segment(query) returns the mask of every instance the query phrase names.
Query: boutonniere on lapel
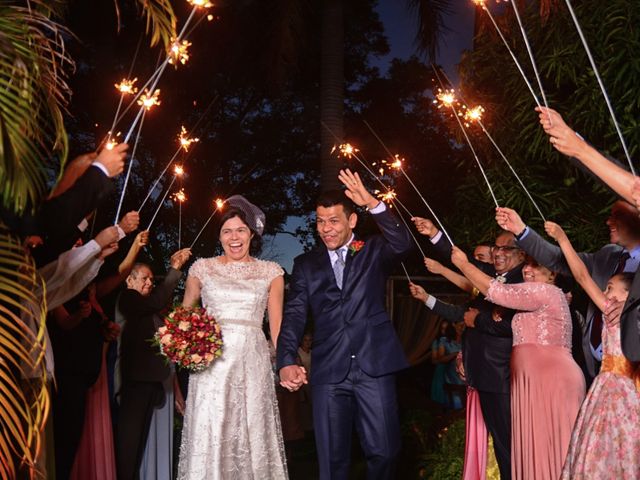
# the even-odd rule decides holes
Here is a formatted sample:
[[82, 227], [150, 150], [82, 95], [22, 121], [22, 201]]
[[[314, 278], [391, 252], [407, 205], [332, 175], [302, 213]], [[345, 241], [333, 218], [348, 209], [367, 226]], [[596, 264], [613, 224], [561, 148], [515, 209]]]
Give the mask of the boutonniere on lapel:
[[352, 257], [358, 252], [365, 246], [365, 242], [360, 240], [354, 240], [349, 244], [348, 248], [349, 252]]

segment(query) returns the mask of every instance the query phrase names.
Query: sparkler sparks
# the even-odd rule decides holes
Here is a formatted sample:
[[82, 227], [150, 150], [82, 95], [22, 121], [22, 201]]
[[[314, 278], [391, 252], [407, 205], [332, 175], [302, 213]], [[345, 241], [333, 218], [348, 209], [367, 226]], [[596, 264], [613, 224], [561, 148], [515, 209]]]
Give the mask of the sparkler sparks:
[[177, 176], [182, 176], [184, 173], [184, 168], [180, 165], [176, 165], [174, 168], [174, 174]]
[[161, 101], [159, 99], [160, 89], [156, 89], [152, 94], [147, 90], [143, 93], [137, 101], [138, 105], [143, 106], [148, 112], [153, 106], [160, 105]]
[[199, 8], [198, 7], [207, 9], [212, 7], [213, 5], [214, 4], [207, 0], [187, 0], [187, 2], [197, 8]]
[[390, 189], [386, 192], [384, 192], [376, 191], [376, 197], [382, 201], [390, 205], [393, 203], [397, 196], [396, 192], [392, 189]]
[[123, 79], [119, 84], [114, 84], [115, 88], [119, 91], [124, 95], [135, 94], [139, 90], [134, 85], [137, 80], [137, 77], [131, 80], [127, 79]]
[[455, 89], [446, 90], [438, 89], [438, 94], [436, 95], [436, 99], [433, 103], [439, 103], [438, 108], [440, 108], [443, 106], [450, 107], [456, 102]]
[[168, 62], [171, 64], [177, 64], [178, 62], [184, 65], [189, 60], [190, 56], [188, 52], [188, 48], [193, 44], [186, 40], [179, 41], [178, 39], [174, 38], [172, 41], [170, 49], [168, 53]]
[[187, 135], [188, 132], [184, 126], [182, 126], [181, 131], [178, 137], [181, 148], [183, 148], [185, 152], [189, 152], [188, 151], [192, 143], [196, 143], [199, 142], [199, 138], [189, 138]]
[[332, 147], [331, 154], [337, 150], [342, 157], [350, 159], [354, 157], [354, 155], [360, 151], [349, 143], [340, 144], [340, 145]]
[[188, 198], [185, 193], [184, 188], [182, 188], [173, 195], [173, 199], [176, 201], [180, 202], [181, 204], [185, 202]]
[[217, 209], [222, 209], [224, 205], [225, 201], [219, 198], [215, 200], [214, 203]]
[[482, 118], [482, 116], [486, 109], [479, 105], [477, 106], [466, 110], [464, 114], [465, 126], [469, 127], [471, 123], [479, 122]]

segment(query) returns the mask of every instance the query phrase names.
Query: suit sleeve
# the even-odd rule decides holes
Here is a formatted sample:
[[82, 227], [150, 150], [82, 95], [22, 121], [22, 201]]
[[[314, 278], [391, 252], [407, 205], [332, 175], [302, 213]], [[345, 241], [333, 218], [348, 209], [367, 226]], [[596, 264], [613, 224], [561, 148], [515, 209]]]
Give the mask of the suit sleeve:
[[[560, 248], [556, 245], [552, 244], [544, 239], [534, 230], [529, 226], [529, 232], [525, 237], [517, 241], [518, 245], [528, 254], [534, 258], [537, 262], [551, 270], [566, 275], [571, 276], [571, 272]], [[594, 254], [588, 253], [578, 253], [578, 255], [585, 264], [590, 274], [594, 264]]]
[[297, 364], [298, 347], [304, 333], [309, 308], [308, 287], [301, 259], [295, 259], [284, 311], [283, 320], [278, 338], [277, 353], [277, 369], [279, 370], [286, 366]]
[[624, 354], [631, 362], [640, 362], [640, 274], [640, 269], [635, 275], [625, 307], [622, 314], [620, 326], [621, 330], [621, 346]]
[[392, 212], [388, 208], [381, 212], [371, 215], [380, 229], [386, 241], [386, 245], [385, 249], [393, 259], [401, 259], [407, 256], [411, 251], [413, 246], [410, 234], [405, 225], [401, 224]]
[[444, 318], [449, 321], [454, 322], [460, 322], [464, 320], [464, 314], [466, 310], [466, 306], [450, 304], [442, 301], [437, 298], [432, 311], [436, 314]]
[[171, 268], [165, 278], [162, 284], [158, 285], [149, 295], [145, 296], [141, 295], [135, 290], [128, 289], [122, 292], [119, 306], [120, 310], [125, 317], [144, 316], [151, 315], [158, 312], [168, 305], [174, 290], [181, 276], [181, 271]]

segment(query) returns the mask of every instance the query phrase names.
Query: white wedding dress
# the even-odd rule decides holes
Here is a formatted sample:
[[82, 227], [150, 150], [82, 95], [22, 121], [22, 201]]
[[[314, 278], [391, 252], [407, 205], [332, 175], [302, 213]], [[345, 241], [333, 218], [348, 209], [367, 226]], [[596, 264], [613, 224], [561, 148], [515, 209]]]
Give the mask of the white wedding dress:
[[191, 268], [189, 274], [200, 279], [202, 305], [222, 325], [223, 345], [222, 355], [202, 372], [190, 374], [178, 473], [178, 480], [260, 480], [288, 478], [278, 407], [276, 402], [274, 378], [267, 343], [262, 327], [270, 282], [284, 271], [276, 263], [257, 260], [239, 263], [223, 263], [217, 258], [198, 259]]

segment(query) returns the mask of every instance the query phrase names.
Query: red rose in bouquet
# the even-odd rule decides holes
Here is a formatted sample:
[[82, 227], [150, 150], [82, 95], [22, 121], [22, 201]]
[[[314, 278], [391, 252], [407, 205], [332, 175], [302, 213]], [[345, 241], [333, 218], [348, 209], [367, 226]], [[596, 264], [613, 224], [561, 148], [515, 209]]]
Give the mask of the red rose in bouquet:
[[208, 367], [210, 363], [221, 355], [223, 342], [220, 326], [212, 316], [208, 314], [204, 308], [196, 307], [190, 308], [178, 307], [165, 317], [163, 326], [158, 329], [152, 342], [159, 346], [161, 354], [171, 362], [180, 367], [185, 368], [193, 372], [201, 371]]

